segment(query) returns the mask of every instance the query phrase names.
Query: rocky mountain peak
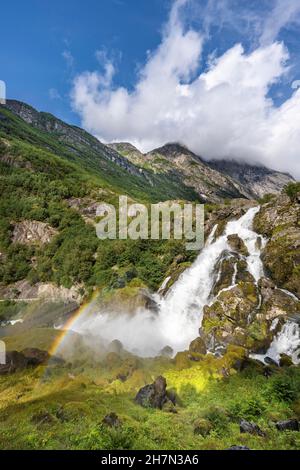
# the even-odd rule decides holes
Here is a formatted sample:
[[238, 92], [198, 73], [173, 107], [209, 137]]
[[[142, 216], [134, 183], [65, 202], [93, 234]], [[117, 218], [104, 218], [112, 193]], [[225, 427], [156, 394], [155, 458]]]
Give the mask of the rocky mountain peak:
[[261, 197], [269, 193], [272, 194], [279, 194], [285, 185], [294, 181], [293, 177], [289, 174], [270, 169], [262, 165], [256, 164], [252, 165], [245, 162], [239, 162], [232, 159], [226, 160], [212, 160], [207, 162], [210, 167], [222, 173], [231, 177], [241, 184], [254, 198]]

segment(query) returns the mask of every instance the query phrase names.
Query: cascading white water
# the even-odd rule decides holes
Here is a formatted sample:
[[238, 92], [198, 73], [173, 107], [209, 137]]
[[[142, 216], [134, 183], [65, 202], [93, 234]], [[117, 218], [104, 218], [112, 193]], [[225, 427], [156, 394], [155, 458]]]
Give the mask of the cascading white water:
[[245, 242], [250, 255], [246, 258], [249, 270], [257, 281], [263, 274], [263, 267], [260, 257], [260, 250], [257, 243], [258, 235], [251, 229], [254, 217], [259, 210], [258, 206], [250, 209], [238, 220], [228, 222], [224, 234], [214, 241], [215, 227], [209, 237], [205, 246], [200, 253], [193, 265], [185, 271], [182, 274], [164, 298], [156, 294], [155, 299], [159, 308], [157, 313], [144, 309], [138, 309], [135, 315], [130, 314], [114, 315], [103, 312], [89, 314], [80, 319], [72, 326], [72, 330], [82, 334], [94, 335], [99, 340], [111, 341], [115, 339], [120, 340], [126, 349], [144, 356], [154, 356], [168, 344], [175, 352], [186, 349], [191, 341], [198, 336], [198, 331], [202, 321], [203, 307], [208, 303], [213, 285], [216, 277], [215, 266], [222, 252], [229, 249], [227, 235], [236, 234]]
[[265, 355], [257, 354], [253, 354], [250, 356], [254, 359], [257, 359], [264, 363], [266, 358], [270, 358], [275, 362], [279, 363], [280, 357], [281, 354], [285, 354], [291, 357], [294, 364], [300, 364], [300, 326], [296, 323], [288, 321], [286, 322], [281, 330], [274, 339], [270, 346], [268, 350]]

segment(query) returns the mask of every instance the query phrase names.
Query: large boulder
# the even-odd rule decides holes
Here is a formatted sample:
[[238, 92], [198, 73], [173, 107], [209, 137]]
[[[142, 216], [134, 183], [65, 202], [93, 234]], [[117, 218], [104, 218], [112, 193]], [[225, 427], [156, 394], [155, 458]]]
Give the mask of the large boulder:
[[50, 358], [50, 356], [48, 352], [37, 348], [27, 348], [22, 351], [22, 353], [27, 360], [27, 364], [31, 366], [36, 366], [45, 364]]
[[13, 373], [19, 370], [22, 370], [26, 368], [28, 364], [27, 360], [23, 354], [17, 351], [8, 351], [6, 354], [6, 363], [4, 364], [0, 364], [0, 375], [4, 375]]
[[294, 431], [299, 431], [299, 423], [297, 419], [290, 419], [288, 420], [280, 421], [276, 423], [276, 426], [277, 430], [282, 431], [287, 431], [285, 430]]
[[47, 351], [40, 350], [36, 348], [26, 348], [22, 352], [14, 351], [8, 351], [6, 354], [6, 364], [0, 364], [0, 375], [11, 374], [17, 371], [22, 370], [28, 367], [41, 365], [45, 364], [49, 360], [50, 356]]
[[205, 342], [202, 337], [198, 337], [190, 343], [189, 350], [190, 352], [195, 353], [201, 354], [205, 355], [207, 351], [206, 347]]
[[144, 407], [148, 407], [162, 409], [167, 406], [171, 406], [172, 410], [175, 405], [175, 400], [173, 394], [168, 394], [166, 388], [167, 386], [165, 377], [159, 376], [154, 382], [143, 387], [139, 390], [135, 398], [135, 402], [140, 405]]

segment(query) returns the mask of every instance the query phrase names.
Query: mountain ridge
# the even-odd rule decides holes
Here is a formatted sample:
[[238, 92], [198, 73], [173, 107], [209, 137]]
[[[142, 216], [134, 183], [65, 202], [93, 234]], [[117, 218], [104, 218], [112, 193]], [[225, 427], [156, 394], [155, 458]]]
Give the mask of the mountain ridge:
[[[67, 158], [78, 162], [85, 168], [106, 174], [113, 184], [116, 176], [120, 180], [127, 178], [127, 174], [133, 177], [135, 181], [128, 181], [128, 185], [133, 187], [137, 185], [143, 188], [149, 187], [149, 192], [158, 193], [155, 189], [159, 186], [165, 189], [167, 199], [175, 198], [192, 199], [199, 198], [203, 202], [218, 203], [225, 199], [236, 198], [258, 199], [269, 193], [277, 194], [290, 182], [294, 181], [293, 177], [287, 173], [276, 171], [263, 166], [242, 163], [231, 159], [221, 160], [206, 160], [193, 152], [186, 146], [177, 142], [169, 143], [144, 154], [129, 142], [120, 142], [109, 144], [104, 144], [95, 137], [79, 127], [71, 125], [49, 113], [38, 111], [28, 104], [15, 100], [7, 100], [6, 105], [0, 107], [5, 108], [24, 121], [30, 128], [39, 130], [46, 138], [44, 145], [52, 150], [57, 151], [47, 140], [47, 136], [51, 136], [58, 143], [64, 145], [63, 152]], [[5, 123], [5, 119], [2, 115], [1, 124]]]

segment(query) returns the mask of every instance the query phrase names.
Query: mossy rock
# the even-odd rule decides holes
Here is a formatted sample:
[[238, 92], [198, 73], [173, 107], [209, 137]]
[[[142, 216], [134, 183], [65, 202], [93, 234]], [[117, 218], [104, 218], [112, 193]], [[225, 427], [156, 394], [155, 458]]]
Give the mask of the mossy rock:
[[189, 350], [192, 353], [196, 353], [204, 355], [206, 354], [206, 348], [205, 341], [200, 337], [198, 337], [190, 343]]
[[290, 356], [289, 356], [285, 354], [281, 354], [279, 363], [280, 367], [288, 367], [293, 366], [293, 362]]
[[212, 423], [208, 420], [203, 418], [198, 418], [194, 423], [194, 434], [196, 435], [200, 435], [203, 437], [207, 437], [213, 429], [213, 427]]

